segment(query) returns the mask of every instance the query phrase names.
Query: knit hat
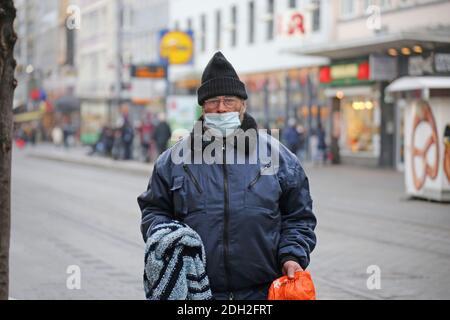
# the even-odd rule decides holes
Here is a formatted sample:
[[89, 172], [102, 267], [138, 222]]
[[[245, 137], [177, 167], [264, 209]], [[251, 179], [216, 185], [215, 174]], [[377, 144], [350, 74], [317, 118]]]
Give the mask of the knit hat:
[[248, 98], [245, 87], [245, 83], [241, 82], [234, 68], [221, 52], [216, 52], [204, 70], [202, 77], [202, 83], [197, 92], [199, 105], [203, 105], [204, 101], [210, 98], [217, 96], [230, 95], [239, 97], [246, 100]]

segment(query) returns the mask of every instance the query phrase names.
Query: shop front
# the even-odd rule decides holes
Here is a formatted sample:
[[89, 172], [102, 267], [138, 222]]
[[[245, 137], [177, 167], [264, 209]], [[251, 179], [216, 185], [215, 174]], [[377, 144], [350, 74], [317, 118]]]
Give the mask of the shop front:
[[318, 83], [319, 67], [310, 67], [306, 68], [283, 70], [261, 73], [246, 74], [241, 77], [246, 84], [249, 97], [248, 102], [248, 110], [257, 121], [260, 126], [270, 128], [282, 128], [286, 125], [289, 118], [296, 119], [297, 124], [307, 128], [316, 128], [321, 119], [328, 117], [327, 108], [323, 103], [324, 100], [319, 96]]
[[402, 145], [403, 149], [402, 155], [404, 162], [405, 188], [407, 195], [440, 201], [450, 201], [450, 77], [403, 77], [396, 80], [387, 87], [386, 91], [398, 98], [403, 104], [402, 135], [403, 141]]
[[[450, 78], [450, 46], [444, 46], [434, 50], [424, 50], [406, 57], [399, 58], [400, 74], [403, 84], [407, 82], [411, 85], [420, 79], [421, 82], [434, 83], [439, 79], [445, 83], [446, 79]], [[397, 170], [404, 171], [405, 167], [405, 113], [412, 98], [416, 98], [421, 92], [404, 90], [387, 98], [394, 100], [395, 106], [396, 129], [395, 144], [395, 165]], [[450, 93], [450, 89], [446, 88], [442, 90], [448, 90]], [[416, 87], [421, 87], [417, 83]], [[435, 89], [432, 93], [436, 93]], [[439, 83], [435, 84], [439, 86]], [[387, 91], [392, 92], [392, 90]]]
[[370, 80], [370, 67], [368, 58], [349, 61], [339, 61], [320, 69], [320, 81], [325, 95], [328, 99], [332, 112], [329, 119], [331, 130], [331, 150], [333, 163], [342, 163], [375, 166], [379, 165], [379, 160], [381, 153], [381, 121], [380, 84]]

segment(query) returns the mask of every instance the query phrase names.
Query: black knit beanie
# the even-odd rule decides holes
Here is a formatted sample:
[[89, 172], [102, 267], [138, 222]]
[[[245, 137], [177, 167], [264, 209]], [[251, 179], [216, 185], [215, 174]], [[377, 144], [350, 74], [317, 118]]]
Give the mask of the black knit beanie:
[[202, 77], [202, 83], [197, 92], [199, 105], [203, 105], [204, 101], [215, 96], [222, 96], [227, 95], [240, 97], [244, 100], [248, 98], [244, 83], [241, 82], [234, 68], [221, 52], [217, 52], [209, 62], [204, 71]]

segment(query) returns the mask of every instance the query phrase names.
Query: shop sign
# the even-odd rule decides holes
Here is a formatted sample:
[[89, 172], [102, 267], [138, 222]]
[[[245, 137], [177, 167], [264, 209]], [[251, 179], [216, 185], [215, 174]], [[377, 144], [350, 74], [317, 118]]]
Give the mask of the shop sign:
[[336, 65], [331, 67], [331, 74], [332, 78], [336, 80], [350, 78], [356, 78], [358, 73], [358, 65], [356, 64], [346, 64], [344, 65]]
[[303, 12], [298, 10], [288, 10], [278, 15], [276, 19], [277, 31], [278, 36], [284, 38], [301, 38], [310, 32], [311, 28], [311, 15], [308, 11]]
[[145, 65], [132, 65], [131, 68], [131, 77], [135, 78], [156, 79], [164, 79], [166, 76], [166, 68], [162, 65], [147, 64]]
[[440, 53], [436, 53], [435, 56], [435, 68], [437, 73], [450, 73], [450, 54]]
[[322, 84], [341, 85], [349, 85], [356, 84], [370, 80], [370, 69], [368, 61], [360, 61], [362, 62], [348, 63], [342, 63], [324, 67], [321, 68], [319, 72], [319, 79]]
[[397, 58], [383, 55], [370, 55], [369, 59], [370, 71], [370, 79], [376, 81], [390, 81], [394, 79], [398, 76], [398, 69]]
[[193, 36], [193, 32], [190, 30], [185, 32], [179, 31], [170, 31], [165, 29], [160, 31], [159, 46], [159, 52], [160, 60], [163, 64], [176, 65], [191, 64], [193, 61], [194, 45]]
[[421, 56], [413, 56], [415, 57], [410, 57], [408, 60], [408, 74], [412, 76], [420, 76], [426, 74], [433, 74], [433, 58], [434, 57], [430, 56], [426, 58]]

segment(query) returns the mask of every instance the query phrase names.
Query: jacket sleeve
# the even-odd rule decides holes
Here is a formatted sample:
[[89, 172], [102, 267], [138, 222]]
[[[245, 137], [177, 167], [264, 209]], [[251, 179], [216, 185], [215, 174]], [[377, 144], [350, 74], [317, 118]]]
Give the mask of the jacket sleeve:
[[156, 162], [147, 190], [139, 196], [137, 200], [142, 213], [141, 228], [142, 235], [145, 242], [150, 235], [152, 230], [156, 225], [161, 223], [170, 222], [173, 218], [172, 214], [173, 210], [173, 206], [170, 194], [170, 188], [168, 183], [164, 178], [161, 171], [158, 167], [158, 162]]
[[314, 232], [316, 225], [316, 218], [312, 210], [312, 200], [310, 194], [308, 179], [301, 165], [297, 162], [287, 169], [281, 183], [282, 189], [282, 193], [280, 201], [280, 207], [282, 224], [280, 241], [278, 253], [279, 262], [281, 266], [288, 260], [294, 260], [298, 262], [304, 270], [309, 264], [310, 258], [310, 254], [316, 246], [316, 236]]

